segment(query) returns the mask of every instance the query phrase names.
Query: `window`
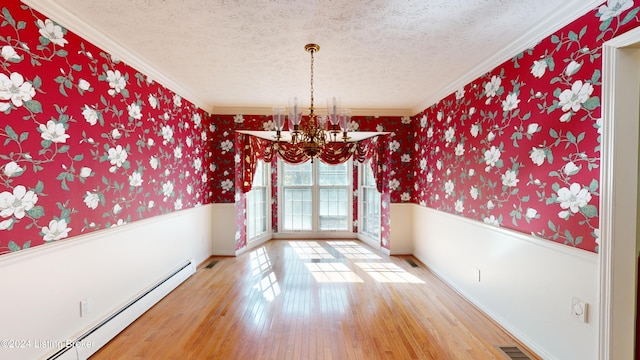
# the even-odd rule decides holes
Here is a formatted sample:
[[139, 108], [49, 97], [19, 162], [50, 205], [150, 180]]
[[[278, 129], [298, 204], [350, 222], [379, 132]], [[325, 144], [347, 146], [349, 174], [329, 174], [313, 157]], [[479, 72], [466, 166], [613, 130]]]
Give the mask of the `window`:
[[281, 206], [282, 212], [280, 228], [284, 231], [349, 231], [349, 225], [351, 221], [351, 178], [350, 174], [351, 161], [337, 165], [330, 165], [317, 161], [294, 165], [281, 162], [282, 176]]
[[252, 189], [247, 193], [246, 200], [246, 204], [247, 238], [249, 241], [254, 240], [268, 231], [268, 214], [269, 196], [268, 166], [263, 161], [259, 160], [257, 164]]
[[360, 188], [360, 213], [360, 232], [372, 238], [379, 238], [380, 234], [380, 210], [381, 194], [378, 192], [372, 170], [371, 169], [370, 161], [368, 161], [359, 165], [360, 169]]

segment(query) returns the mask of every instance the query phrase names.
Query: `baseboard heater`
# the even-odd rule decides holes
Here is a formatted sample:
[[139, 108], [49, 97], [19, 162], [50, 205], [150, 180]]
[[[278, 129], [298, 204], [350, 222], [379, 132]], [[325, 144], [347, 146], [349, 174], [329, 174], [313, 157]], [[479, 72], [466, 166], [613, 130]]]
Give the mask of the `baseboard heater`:
[[[166, 277], [145, 291], [140, 295], [112, 314], [73, 341], [70, 341], [68, 346], [64, 348], [47, 358], [47, 360], [70, 360], [87, 359], [144, 313], [188, 278], [196, 272], [196, 265], [195, 260], [191, 259], [180, 266]], [[81, 346], [76, 346], [73, 344], [86, 344], [91, 343], [91, 347]]]

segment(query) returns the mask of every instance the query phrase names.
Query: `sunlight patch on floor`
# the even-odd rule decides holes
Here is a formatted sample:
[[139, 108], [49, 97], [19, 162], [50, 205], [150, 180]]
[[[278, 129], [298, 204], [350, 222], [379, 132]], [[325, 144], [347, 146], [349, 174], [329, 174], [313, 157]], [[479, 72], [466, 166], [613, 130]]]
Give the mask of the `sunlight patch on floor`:
[[378, 262], [374, 263], [356, 263], [356, 265], [366, 272], [375, 280], [381, 283], [413, 283], [424, 284], [424, 282], [415, 276], [407, 272], [397, 265], [390, 263], [385, 263]]
[[348, 267], [348, 266], [342, 263], [305, 263], [305, 264], [317, 282], [325, 283], [329, 282], [338, 283], [360, 283], [364, 281], [352, 271]]
[[324, 249], [321, 245], [314, 241], [288, 241], [289, 244], [293, 249], [296, 253], [300, 259], [335, 259], [326, 249]]

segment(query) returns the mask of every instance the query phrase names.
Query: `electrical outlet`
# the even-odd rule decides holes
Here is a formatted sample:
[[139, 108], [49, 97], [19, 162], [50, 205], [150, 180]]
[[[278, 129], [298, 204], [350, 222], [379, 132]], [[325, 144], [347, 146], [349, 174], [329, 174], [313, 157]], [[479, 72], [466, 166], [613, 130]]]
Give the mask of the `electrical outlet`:
[[571, 304], [571, 316], [582, 322], [587, 323], [587, 316], [588, 304], [582, 300], [576, 297], [572, 297]]
[[87, 316], [90, 312], [91, 308], [90, 303], [90, 299], [87, 298], [80, 301], [80, 316], [82, 317]]
[[482, 281], [481, 280], [481, 278], [480, 269], [476, 268], [474, 268], [474, 279], [478, 282]]

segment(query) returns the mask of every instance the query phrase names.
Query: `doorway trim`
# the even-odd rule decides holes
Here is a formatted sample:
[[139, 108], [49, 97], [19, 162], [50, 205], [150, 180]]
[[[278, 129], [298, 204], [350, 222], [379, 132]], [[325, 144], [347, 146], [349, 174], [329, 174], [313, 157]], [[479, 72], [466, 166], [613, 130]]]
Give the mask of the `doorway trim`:
[[636, 240], [638, 217], [638, 181], [640, 98], [640, 48], [635, 44], [640, 44], [640, 27], [603, 43], [602, 125], [600, 217], [600, 268], [599, 291], [600, 295], [599, 314], [599, 360], [633, 359], [635, 339], [635, 305], [637, 249]]

